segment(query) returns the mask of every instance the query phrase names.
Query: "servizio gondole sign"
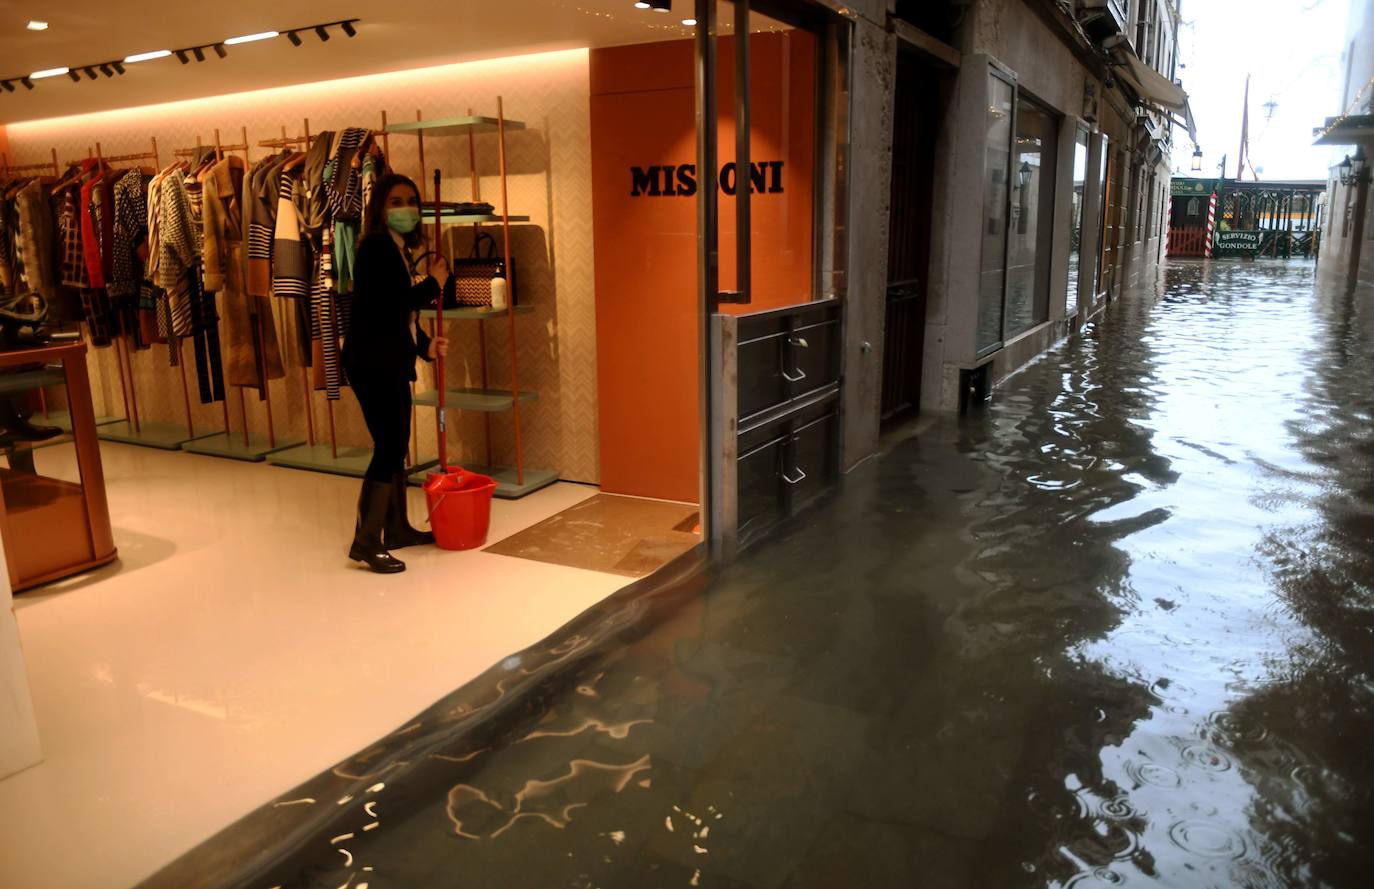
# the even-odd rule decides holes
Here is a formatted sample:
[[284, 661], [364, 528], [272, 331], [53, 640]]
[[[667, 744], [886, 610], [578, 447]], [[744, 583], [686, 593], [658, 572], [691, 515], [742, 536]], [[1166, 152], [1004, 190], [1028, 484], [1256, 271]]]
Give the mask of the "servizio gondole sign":
[[[655, 165], [644, 167], [634, 166], [630, 167], [631, 197], [695, 196], [699, 187], [696, 164], [679, 165]], [[750, 193], [783, 193], [783, 160], [754, 163], [750, 165]], [[737, 168], [734, 162], [723, 165], [717, 178], [720, 189], [727, 195], [735, 196], [737, 188]]]
[[1259, 231], [1225, 231], [1216, 233], [1215, 250], [1227, 254], [1235, 255], [1240, 254], [1255, 254], [1259, 252], [1263, 244], [1263, 233]]

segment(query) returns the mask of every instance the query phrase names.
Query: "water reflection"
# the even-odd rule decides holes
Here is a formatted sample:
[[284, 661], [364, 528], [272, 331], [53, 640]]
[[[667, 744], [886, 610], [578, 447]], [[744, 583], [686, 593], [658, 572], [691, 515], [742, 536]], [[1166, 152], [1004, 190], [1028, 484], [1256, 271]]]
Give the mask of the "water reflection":
[[1143, 883], [1186, 886], [1366, 885], [1374, 779], [1365, 749], [1374, 732], [1370, 606], [1374, 497], [1371, 297], [1314, 290], [1311, 268], [1299, 262], [1171, 266], [1163, 289], [1115, 304], [1085, 336], [1061, 347], [1009, 382], [983, 415], [910, 437], [848, 479], [841, 494], [719, 576], [684, 576], [660, 589], [634, 588], [597, 607], [555, 637], [497, 667], [380, 742], [252, 815], [151, 879], [147, 886], [838, 887], [1083, 886]]

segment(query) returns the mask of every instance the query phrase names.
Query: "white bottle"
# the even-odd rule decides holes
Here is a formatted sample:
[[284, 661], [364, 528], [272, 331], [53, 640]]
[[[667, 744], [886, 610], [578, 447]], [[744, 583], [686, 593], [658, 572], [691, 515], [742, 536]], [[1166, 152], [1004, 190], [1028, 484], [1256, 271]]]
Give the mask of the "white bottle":
[[494, 311], [502, 311], [506, 309], [507, 305], [507, 282], [505, 278], [501, 277], [493, 277], [490, 282], [491, 308]]

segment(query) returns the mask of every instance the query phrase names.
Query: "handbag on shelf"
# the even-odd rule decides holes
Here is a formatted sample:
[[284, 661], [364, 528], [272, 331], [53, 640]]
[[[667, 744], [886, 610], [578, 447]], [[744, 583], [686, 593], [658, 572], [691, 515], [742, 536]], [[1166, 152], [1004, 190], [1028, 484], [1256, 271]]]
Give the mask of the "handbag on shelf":
[[517, 303], [517, 290], [514, 283], [515, 263], [513, 256], [508, 269], [504, 256], [497, 256], [495, 240], [489, 233], [480, 233], [474, 241], [471, 256], [464, 258], [455, 258], [451, 264], [452, 272], [449, 286], [444, 288], [444, 308], [490, 308], [492, 303], [492, 281], [496, 278], [505, 278], [508, 298], [513, 304]]

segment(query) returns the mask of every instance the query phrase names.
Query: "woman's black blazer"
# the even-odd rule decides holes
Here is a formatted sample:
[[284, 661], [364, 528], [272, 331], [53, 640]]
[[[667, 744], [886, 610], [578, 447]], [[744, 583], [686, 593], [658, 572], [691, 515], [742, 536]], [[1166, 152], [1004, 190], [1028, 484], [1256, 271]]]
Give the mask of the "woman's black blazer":
[[439, 283], [431, 276], [414, 285], [407, 261], [388, 232], [367, 235], [360, 243], [355, 260], [353, 304], [349, 330], [342, 352], [344, 369], [353, 382], [416, 381], [415, 359], [427, 356], [429, 337], [418, 324], [413, 339], [410, 324], [412, 312], [432, 306], [441, 291]]

